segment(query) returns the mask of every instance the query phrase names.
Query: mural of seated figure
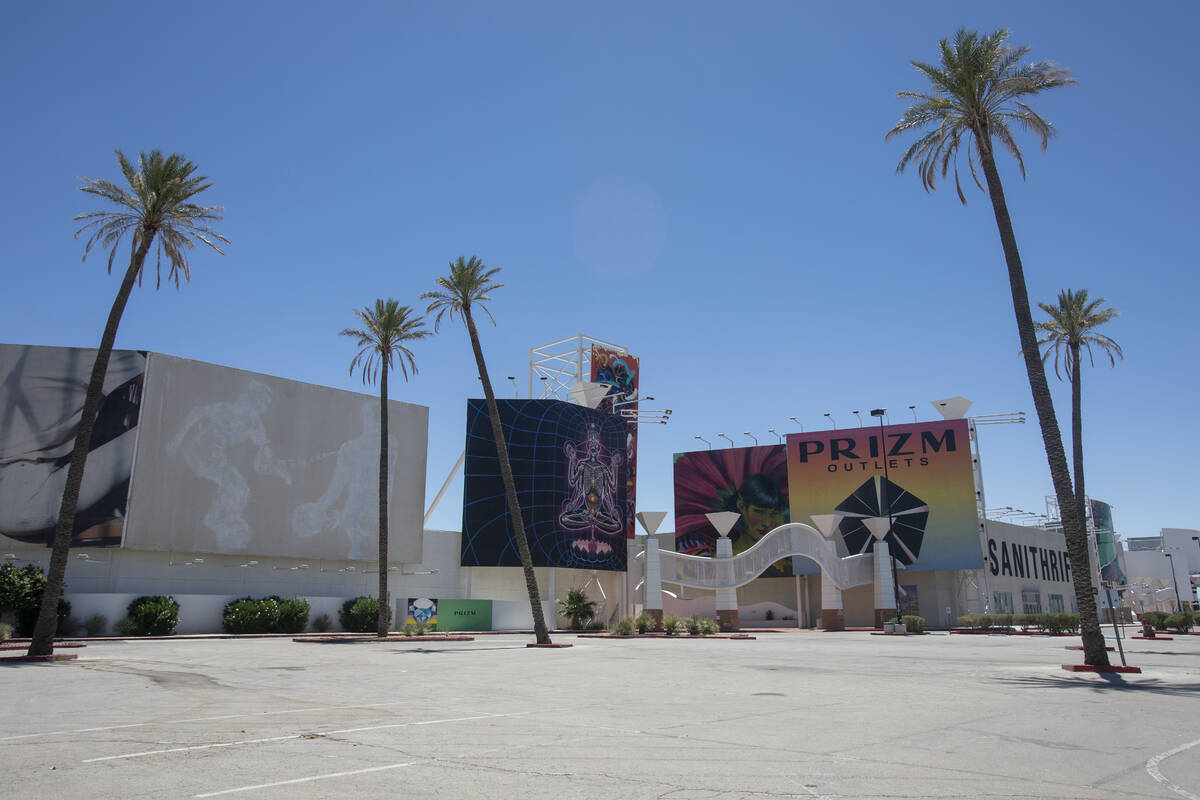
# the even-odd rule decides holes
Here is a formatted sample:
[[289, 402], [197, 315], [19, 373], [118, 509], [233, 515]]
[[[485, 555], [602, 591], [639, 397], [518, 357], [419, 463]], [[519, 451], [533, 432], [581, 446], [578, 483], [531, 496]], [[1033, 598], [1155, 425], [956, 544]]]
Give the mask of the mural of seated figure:
[[591, 529], [613, 534], [624, 529], [624, 522], [617, 506], [619, 471], [622, 456], [619, 452], [607, 453], [600, 440], [599, 431], [590, 425], [585, 439], [586, 454], [581, 454], [575, 443], [567, 442], [564, 446], [567, 462], [568, 499], [563, 503], [558, 520], [563, 528], [574, 530]]

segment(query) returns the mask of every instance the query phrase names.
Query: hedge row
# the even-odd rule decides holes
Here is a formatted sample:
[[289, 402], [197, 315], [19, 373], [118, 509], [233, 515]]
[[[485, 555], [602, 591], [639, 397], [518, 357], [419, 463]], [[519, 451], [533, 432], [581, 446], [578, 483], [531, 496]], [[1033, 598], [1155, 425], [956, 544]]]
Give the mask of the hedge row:
[[299, 598], [285, 599], [276, 595], [255, 599], [248, 596], [228, 602], [223, 611], [222, 624], [225, 631], [232, 634], [290, 633], [302, 633], [308, 626], [311, 609], [309, 602]]
[[1157, 630], [1164, 631], [1170, 629], [1186, 633], [1200, 621], [1200, 614], [1190, 610], [1184, 610], [1173, 614], [1157, 611], [1142, 612], [1140, 619], [1144, 622], [1149, 622]]
[[958, 618], [958, 623], [961, 628], [1010, 630], [1013, 626], [1028, 630], [1034, 628], [1050, 633], [1074, 633], [1079, 631], [1079, 614], [1059, 613], [1043, 613], [1041, 614], [993, 614], [965, 615]]

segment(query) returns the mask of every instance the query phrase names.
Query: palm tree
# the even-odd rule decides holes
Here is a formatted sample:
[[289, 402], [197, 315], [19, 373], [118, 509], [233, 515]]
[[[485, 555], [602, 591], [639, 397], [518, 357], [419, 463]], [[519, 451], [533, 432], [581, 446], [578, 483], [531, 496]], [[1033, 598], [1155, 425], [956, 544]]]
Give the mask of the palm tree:
[[959, 29], [952, 40], [940, 40], [940, 65], [912, 62], [931, 84], [928, 92], [901, 92], [897, 95], [913, 102], [885, 138], [913, 131], [922, 132], [900, 158], [897, 173], [916, 163], [925, 191], [934, 191], [938, 178], [946, 178], [952, 166], [959, 201], [967, 203], [959, 180], [958, 154], [965, 143], [971, 176], [980, 190], [985, 188], [976, 171], [976, 157], [982, 169], [1005, 256], [1020, 343], [1062, 521], [1079, 612], [1085, 663], [1092, 666], [1109, 664], [1092, 591], [1085, 526], [1074, 497], [1062, 440], [1040, 355], [1022, 265], [994, 156], [997, 143], [1015, 159], [1021, 175], [1025, 175], [1023, 158], [1013, 132], [1014, 125], [1037, 135], [1044, 151], [1055, 129], [1026, 103], [1026, 99], [1046, 91], [1076, 83], [1067, 70], [1048, 62], [1020, 63], [1031, 48], [1006, 46], [1009, 32], [1003, 29], [981, 36], [978, 32]]
[[551, 640], [546, 625], [526, 534], [498, 409], [472, 312], [473, 306], [482, 309], [495, 325], [495, 321], [485, 303], [491, 302], [490, 293], [504, 286], [492, 280], [500, 268], [489, 268], [474, 255], [467, 261], [461, 256], [449, 264], [449, 275], [437, 278], [439, 290], [422, 293], [421, 298], [431, 300], [426, 313], [436, 312], [435, 331], [439, 328], [443, 315], [461, 316], [466, 325], [484, 392], [503, 483], [505, 487], [512, 531], [522, 563], [538, 644], [550, 644]]
[[1093, 346], [1110, 358], [1110, 364], [1115, 366], [1115, 361], [1124, 356], [1121, 347], [1110, 337], [1094, 332], [1096, 328], [1118, 316], [1119, 312], [1113, 308], [1100, 309], [1105, 298], [1090, 300], [1088, 291], [1084, 289], [1077, 292], [1067, 289], [1059, 293], [1057, 306], [1039, 302], [1039, 307], [1050, 316], [1050, 320], [1036, 322], [1036, 329], [1044, 336], [1037, 343], [1044, 348], [1043, 366], [1053, 353], [1055, 375], [1061, 380], [1064, 372], [1072, 387], [1072, 428], [1074, 493], [1077, 511], [1081, 519], [1085, 519], [1084, 509], [1085, 495], [1082, 434], [1080, 355], [1083, 348], [1087, 349], [1090, 363], [1094, 366]]
[[589, 600], [584, 589], [572, 588], [568, 590], [566, 599], [558, 601], [558, 614], [569, 618], [572, 630], [580, 630], [595, 618], [597, 602]]
[[410, 372], [415, 375], [417, 370], [413, 354], [405, 343], [425, 338], [431, 334], [424, 327], [424, 318], [416, 317], [409, 305], [401, 306], [395, 299], [377, 299], [374, 308], [366, 307], [354, 311], [363, 327], [343, 329], [339, 334], [354, 338], [360, 349], [350, 364], [350, 373], [358, 366], [364, 383], [374, 383], [378, 374], [380, 390], [380, 419], [378, 567], [379, 580], [377, 637], [386, 637], [391, 619], [388, 592], [388, 375], [396, 360], [406, 381]]
[[85, 223], [74, 235], [88, 234], [83, 259], [96, 244], [109, 249], [108, 268], [110, 275], [118, 246], [127, 233], [130, 237], [131, 259], [113, 303], [97, 351], [85, 397], [57, 521], [45, 591], [28, 654], [32, 656], [50, 655], [57, 626], [57, 609], [75, 525], [75, 514], [93, 428], [101, 399], [106, 373], [119, 323], [135, 282], [140, 285], [145, 258], [153, 245], [157, 244], [156, 288], [161, 285], [161, 260], [165, 252], [169, 264], [168, 279], [178, 288], [181, 273], [186, 282], [190, 277], [187, 253], [198, 241], [223, 254], [217, 243], [229, 244], [227, 239], [207, 226], [222, 219], [219, 206], [200, 206], [190, 201], [212, 185], [206, 177], [195, 175], [196, 165], [177, 153], [165, 156], [158, 149], [139, 156], [136, 167], [117, 149], [116, 155], [128, 189], [110, 181], [81, 178], [85, 183], [80, 190], [113, 204], [118, 208], [87, 213], [73, 218]]

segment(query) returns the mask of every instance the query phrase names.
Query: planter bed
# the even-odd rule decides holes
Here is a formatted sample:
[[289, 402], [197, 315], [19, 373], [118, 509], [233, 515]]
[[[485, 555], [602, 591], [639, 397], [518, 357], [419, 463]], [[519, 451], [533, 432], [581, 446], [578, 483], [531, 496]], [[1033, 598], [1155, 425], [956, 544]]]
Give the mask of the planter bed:
[[[30, 642], [30, 639], [10, 639], [0, 644], [0, 651], [15, 650], [27, 650]], [[70, 641], [53, 641], [53, 649], [64, 648], [79, 648], [88, 646], [85, 643], [72, 640]]]
[[724, 633], [700, 635], [682, 634], [668, 636], [665, 632], [650, 632], [643, 634], [623, 635], [603, 633], [584, 633], [578, 634], [578, 638], [637, 639], [668, 639], [689, 640], [712, 639], [756, 639], [753, 635], [742, 633]]
[[405, 636], [401, 634], [390, 634], [383, 638], [370, 634], [356, 634], [352, 635], [340, 634], [333, 635], [309, 635], [293, 637], [292, 641], [300, 643], [337, 644], [352, 644], [378, 642], [390, 643], [401, 642], [453, 642], [474, 641], [474, 636], [450, 635], [439, 635]]

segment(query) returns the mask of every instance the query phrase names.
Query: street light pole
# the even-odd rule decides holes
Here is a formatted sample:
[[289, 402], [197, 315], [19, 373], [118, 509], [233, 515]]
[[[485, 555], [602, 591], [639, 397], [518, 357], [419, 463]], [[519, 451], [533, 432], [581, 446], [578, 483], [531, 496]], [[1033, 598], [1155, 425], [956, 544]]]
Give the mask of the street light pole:
[[[880, 427], [880, 434], [879, 449], [881, 458], [883, 462], [884, 474], [883, 496], [886, 506], [888, 522], [888, 533], [893, 533], [893, 521], [890, 497], [888, 491], [889, 480], [887, 456], [884, 434], [884, 418], [887, 412], [884, 407], [870, 410], [870, 415], [879, 419]], [[896, 607], [896, 621], [902, 620], [895, 548], [894, 544], [889, 548], [893, 575], [893, 584]]]

